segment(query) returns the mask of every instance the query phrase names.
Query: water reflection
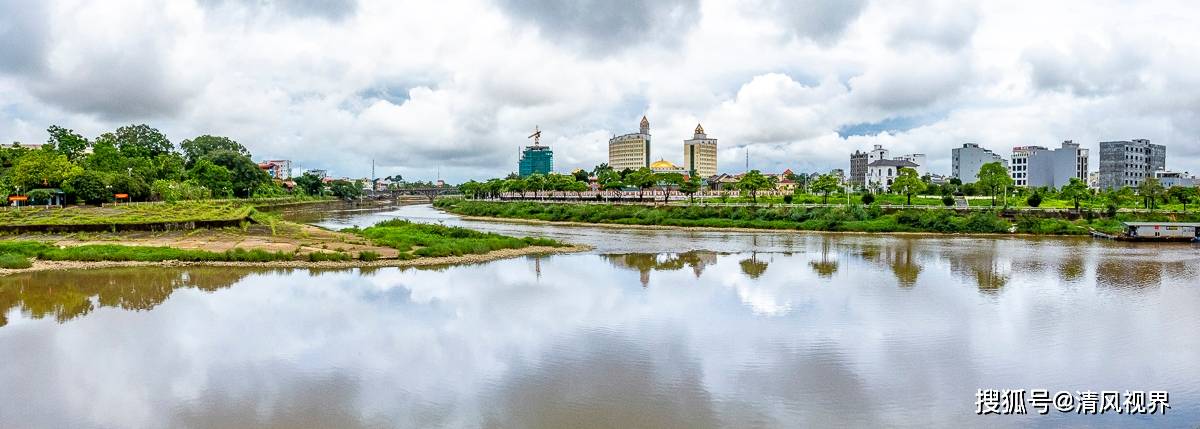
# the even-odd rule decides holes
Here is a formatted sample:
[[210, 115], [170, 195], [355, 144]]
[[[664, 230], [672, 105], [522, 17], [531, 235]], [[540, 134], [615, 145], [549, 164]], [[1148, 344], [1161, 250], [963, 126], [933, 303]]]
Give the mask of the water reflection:
[[32, 273], [0, 278], [1, 354], [0, 427], [828, 427], [956, 427], [982, 424], [972, 411], [977, 388], [1167, 389], [1174, 407], [1165, 418], [1145, 419], [1058, 414], [986, 420], [988, 426], [1182, 426], [1200, 419], [1200, 318], [1199, 255], [1192, 246], [1126, 247], [1088, 241], [789, 234], [729, 237], [783, 250], [722, 252], [685, 249], [711, 246], [684, 234], [658, 244], [679, 251], [558, 255], [424, 269], [325, 270], [131, 269]]
[[193, 267], [186, 270], [177, 270], [134, 268], [123, 268], [102, 270], [58, 271], [44, 271], [0, 277], [0, 328], [8, 323], [5, 315], [14, 308], [33, 318], [52, 317], [61, 323], [88, 314], [100, 307], [113, 307], [128, 310], [149, 310], [167, 300], [173, 291], [183, 287], [211, 291], [228, 287], [246, 276], [248, 271], [214, 267]]

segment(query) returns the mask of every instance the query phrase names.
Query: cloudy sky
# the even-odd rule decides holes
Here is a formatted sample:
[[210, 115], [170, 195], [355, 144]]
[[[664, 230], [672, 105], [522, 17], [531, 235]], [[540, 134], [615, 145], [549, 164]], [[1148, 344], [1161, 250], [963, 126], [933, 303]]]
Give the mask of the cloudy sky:
[[518, 148], [537, 124], [554, 150], [559, 171], [605, 163], [608, 137], [634, 131], [643, 113], [650, 118], [654, 157], [681, 162], [682, 143], [698, 121], [720, 142], [721, 171], [742, 171], [748, 150], [752, 169], [812, 171], [848, 167], [848, 153], [880, 143], [895, 153], [928, 153], [934, 172], [949, 173], [950, 148], [973, 141], [1008, 156], [1016, 145], [1054, 146], [1069, 138], [1095, 149], [1098, 141], [1143, 138], [1168, 145], [1168, 168], [1200, 172], [1200, 4], [1188, 1], [1027, 1], [751, 0], [740, 2], [709, 0], [458, 0], [438, 1], [310, 0], [80, 1], [0, 0], [0, 141], [44, 142], [50, 123], [70, 127], [90, 137], [125, 124], [146, 122], [163, 130], [175, 142], [202, 134], [225, 134], [243, 143], [259, 158], [288, 158], [306, 168], [326, 168], [336, 175], [367, 176], [374, 158], [379, 176], [399, 173], [410, 179], [480, 179], [515, 171]]

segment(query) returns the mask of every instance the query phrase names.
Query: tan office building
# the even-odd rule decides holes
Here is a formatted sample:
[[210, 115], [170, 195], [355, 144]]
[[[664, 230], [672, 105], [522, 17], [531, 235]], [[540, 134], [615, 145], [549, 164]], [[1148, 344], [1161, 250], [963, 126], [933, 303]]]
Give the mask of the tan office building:
[[694, 171], [700, 178], [708, 178], [717, 175], [717, 139], [707, 137], [702, 127], [699, 123], [695, 128], [693, 138], [684, 141], [684, 163], [683, 168], [689, 172]]
[[608, 165], [615, 170], [619, 171], [627, 168], [635, 170], [641, 168], [650, 166], [650, 145], [649, 122], [644, 115], [641, 120], [639, 132], [615, 136], [609, 140], [608, 152], [609, 150]]

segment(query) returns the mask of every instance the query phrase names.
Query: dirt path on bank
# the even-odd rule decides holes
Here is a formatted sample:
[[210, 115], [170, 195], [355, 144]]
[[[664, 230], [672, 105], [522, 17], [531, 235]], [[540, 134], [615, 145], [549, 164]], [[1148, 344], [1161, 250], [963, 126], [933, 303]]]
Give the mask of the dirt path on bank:
[[188, 231], [168, 231], [162, 232], [136, 231], [112, 233], [23, 234], [5, 237], [5, 239], [39, 241], [67, 247], [97, 244], [115, 244], [133, 246], [152, 246], [216, 252], [224, 252], [231, 249], [260, 250], [275, 252], [296, 252], [301, 255], [317, 252], [345, 252], [356, 258], [361, 251], [371, 251], [386, 259], [396, 258], [399, 252], [393, 248], [374, 245], [364, 238], [351, 234], [327, 230], [313, 226], [280, 221], [274, 225], [251, 225], [244, 231], [236, 228], [218, 229], [200, 229]]

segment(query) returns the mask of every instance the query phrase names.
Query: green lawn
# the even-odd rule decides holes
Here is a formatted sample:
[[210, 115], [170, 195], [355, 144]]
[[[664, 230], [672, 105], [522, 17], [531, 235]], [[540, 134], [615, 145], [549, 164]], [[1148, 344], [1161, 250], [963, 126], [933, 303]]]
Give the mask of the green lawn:
[[403, 220], [388, 220], [364, 229], [351, 228], [343, 231], [357, 234], [369, 239], [375, 244], [394, 248], [400, 251], [400, 258], [459, 256], [467, 254], [482, 254], [501, 249], [514, 249], [532, 246], [564, 246], [564, 244], [550, 239], [525, 237], [520, 238], [491, 233], [481, 232], [459, 227], [451, 227], [440, 225], [415, 223]]
[[101, 225], [159, 223], [198, 221], [216, 221], [244, 219], [252, 213], [253, 206], [237, 202], [221, 202], [189, 201], [184, 202], [153, 204], [133, 204], [110, 207], [70, 206], [64, 208], [36, 206], [17, 209], [9, 208], [0, 211], [0, 226], [24, 226]]

